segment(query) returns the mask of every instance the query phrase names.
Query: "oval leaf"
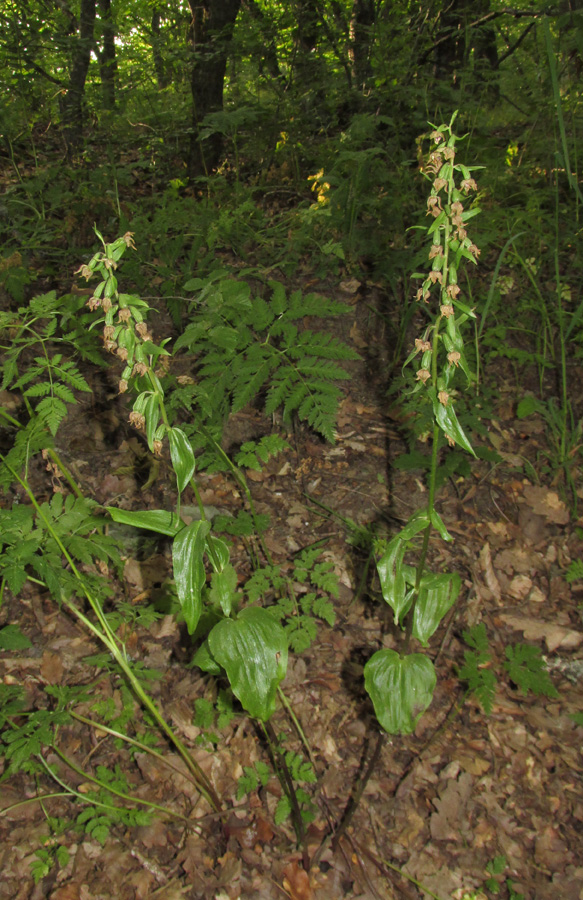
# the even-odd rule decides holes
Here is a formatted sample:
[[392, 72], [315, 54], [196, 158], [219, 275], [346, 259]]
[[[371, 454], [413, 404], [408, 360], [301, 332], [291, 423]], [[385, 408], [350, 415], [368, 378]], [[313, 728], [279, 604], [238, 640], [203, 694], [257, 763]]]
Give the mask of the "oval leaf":
[[405, 543], [398, 534], [389, 543], [383, 555], [377, 562], [377, 566], [383, 597], [394, 613], [394, 622], [398, 625], [401, 614], [405, 612], [406, 602], [406, 585], [402, 567], [405, 550]]
[[435, 670], [430, 660], [422, 654], [412, 654], [402, 658], [395, 651], [386, 649], [375, 653], [364, 667], [365, 687], [373, 703], [377, 719], [384, 730], [390, 734], [407, 734], [413, 732], [419, 718], [431, 703], [436, 681]]
[[210, 652], [208, 645], [208, 639], [206, 639], [200, 646], [194, 655], [192, 661], [193, 664], [198, 666], [203, 671], [215, 676], [221, 675], [221, 668]]
[[207, 637], [211, 655], [226, 671], [233, 692], [250, 715], [265, 721], [274, 713], [277, 687], [285, 675], [287, 667], [288, 649], [285, 633], [281, 625], [264, 609], [256, 607], [246, 607], [236, 619], [226, 619], [218, 623]]
[[445, 406], [437, 400], [434, 403], [434, 413], [436, 421], [438, 425], [448, 439], [452, 440], [468, 452], [475, 456], [476, 455], [458, 420], [455, 412], [452, 406]]
[[230, 616], [237, 587], [237, 574], [232, 565], [229, 564], [224, 567], [222, 571], [215, 571], [212, 576], [211, 581], [210, 600], [213, 605], [221, 609], [225, 616]]
[[443, 540], [450, 542], [454, 539], [447, 530], [447, 529], [443, 521], [434, 508], [431, 513], [431, 523], [434, 528], [438, 531]]
[[399, 532], [398, 537], [403, 541], [412, 539], [417, 534], [429, 525], [428, 510], [424, 508], [416, 511], [411, 517], [403, 529]]
[[443, 574], [430, 576], [422, 582], [414, 612], [412, 633], [415, 638], [425, 645], [457, 598], [461, 585], [461, 577], [456, 573], [445, 573]]
[[166, 510], [129, 511], [113, 507], [105, 507], [111, 517], [115, 522], [153, 531], [157, 533], [169, 536], [174, 536], [184, 524], [179, 516]]
[[182, 493], [192, 477], [195, 470], [195, 460], [193, 451], [189, 441], [184, 433], [181, 429], [173, 427], [168, 432], [171, 460], [176, 475], [178, 492]]
[[223, 570], [229, 563], [230, 555], [229, 548], [225, 541], [213, 535], [209, 535], [207, 539], [207, 554], [214, 571], [219, 572]]
[[144, 409], [144, 416], [146, 420], [146, 435], [148, 446], [151, 452], [153, 452], [153, 442], [154, 440], [159, 418], [159, 405], [158, 394], [152, 393], [147, 400]]
[[172, 550], [174, 577], [181, 608], [189, 633], [193, 635], [202, 611], [202, 589], [205, 583], [205, 573], [203, 560], [206, 537], [210, 529], [210, 523], [203, 521], [197, 521], [183, 528], [175, 537]]

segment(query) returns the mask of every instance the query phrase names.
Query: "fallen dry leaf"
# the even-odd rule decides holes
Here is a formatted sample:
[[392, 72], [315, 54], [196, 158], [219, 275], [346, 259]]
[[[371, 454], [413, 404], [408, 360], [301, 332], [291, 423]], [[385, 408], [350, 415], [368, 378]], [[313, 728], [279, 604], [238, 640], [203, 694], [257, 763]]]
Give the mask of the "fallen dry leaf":
[[499, 582], [493, 569], [490, 546], [487, 541], [483, 546], [480, 552], [480, 562], [487, 586], [496, 600], [500, 602], [501, 596], [501, 591]]
[[288, 891], [292, 900], [311, 900], [312, 896], [312, 891], [308, 874], [299, 864], [297, 860], [294, 860], [284, 868], [283, 888]]
[[567, 649], [573, 649], [579, 646], [583, 641], [583, 633], [534, 618], [524, 617], [503, 614], [499, 617], [512, 628], [522, 631], [525, 639], [535, 641], [544, 640], [550, 653], [558, 648]]
[[523, 491], [523, 495], [525, 500], [535, 513], [543, 516], [549, 521], [555, 524], [566, 525], [569, 521], [570, 515], [566, 505], [560, 498], [557, 493], [546, 488], [532, 485], [526, 485]]

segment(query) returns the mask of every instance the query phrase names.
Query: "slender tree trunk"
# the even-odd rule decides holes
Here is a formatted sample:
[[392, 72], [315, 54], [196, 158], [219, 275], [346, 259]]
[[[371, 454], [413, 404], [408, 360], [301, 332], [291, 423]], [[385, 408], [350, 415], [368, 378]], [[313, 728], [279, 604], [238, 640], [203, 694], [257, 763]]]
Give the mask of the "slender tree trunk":
[[279, 64], [277, 53], [275, 38], [271, 24], [262, 9], [255, 0], [245, 0], [244, 5], [249, 14], [257, 23], [264, 42], [263, 52], [262, 57], [259, 63], [259, 75], [266, 71], [274, 81], [281, 81], [283, 77]]
[[163, 90], [170, 85], [170, 78], [168, 70], [165, 64], [162, 51], [161, 20], [160, 9], [155, 8], [152, 13], [151, 23], [152, 39], [152, 49], [154, 68], [156, 75], [157, 83], [159, 90]]
[[375, 5], [374, 0], [353, 0], [353, 5], [350, 23], [350, 36], [349, 55], [351, 63], [353, 83], [358, 90], [362, 90], [368, 80], [371, 71], [370, 64], [371, 31], [375, 21]]
[[457, 85], [459, 80], [459, 73], [465, 62], [466, 56], [466, 7], [469, 0], [449, 0], [441, 17], [440, 40], [435, 49], [434, 64], [434, 72], [436, 81], [442, 81]]
[[116, 84], [117, 66], [115, 42], [115, 24], [113, 20], [111, 9], [111, 0], [99, 0], [99, 5], [102, 35], [103, 44], [99, 59], [102, 85], [104, 108], [110, 110], [115, 109], [116, 97]]
[[200, 125], [208, 113], [222, 111], [224, 82], [229, 44], [233, 34], [236, 19], [242, 0], [189, 0], [192, 17], [192, 34], [193, 64], [191, 78], [191, 88], [193, 100], [193, 122], [188, 165], [190, 178], [210, 171], [218, 163], [222, 144], [221, 136], [217, 133], [206, 140], [203, 147], [199, 137]]
[[94, 43], [94, 28], [96, 13], [96, 5], [95, 0], [81, 0], [81, 6], [79, 24], [79, 33], [73, 48], [69, 82], [63, 105], [63, 122], [67, 143], [70, 150], [78, 146], [81, 140], [83, 127], [83, 101], [85, 85], [90, 61], [90, 56]]

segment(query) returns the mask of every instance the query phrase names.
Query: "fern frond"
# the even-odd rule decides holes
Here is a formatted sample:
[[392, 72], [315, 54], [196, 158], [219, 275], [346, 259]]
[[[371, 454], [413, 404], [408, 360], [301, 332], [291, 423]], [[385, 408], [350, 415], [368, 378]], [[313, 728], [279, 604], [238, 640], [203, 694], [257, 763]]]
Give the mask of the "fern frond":
[[359, 354], [332, 335], [322, 332], [305, 331], [299, 335], [296, 346], [294, 348], [294, 355], [306, 355], [334, 360], [356, 360], [360, 359]]
[[55, 375], [59, 376], [61, 380], [75, 390], [87, 392], [91, 392], [91, 389], [85, 379], [71, 360], [67, 360], [61, 365], [57, 366], [51, 361], [55, 370]]
[[552, 682], [544, 660], [538, 647], [526, 644], [518, 644], [506, 647], [506, 659], [504, 666], [512, 682], [519, 686], [525, 695], [531, 690], [536, 696], [557, 697], [558, 693]]
[[67, 415], [67, 408], [64, 402], [53, 395], [40, 401], [36, 408], [36, 413], [38, 417], [47, 427], [54, 437], [61, 422]]
[[51, 384], [48, 382], [43, 382], [38, 384], [33, 385], [24, 392], [25, 396], [30, 397], [28, 398], [43, 397], [49, 395], [51, 392]]
[[66, 403], [76, 403], [75, 397], [72, 391], [66, 386], [56, 381], [53, 385], [53, 391], [54, 395]]
[[290, 297], [288, 310], [286, 312], [286, 316], [290, 319], [299, 319], [309, 316], [324, 318], [337, 316], [345, 314], [350, 311], [350, 306], [314, 293], [302, 295], [301, 291], [296, 291]]
[[460, 679], [468, 684], [468, 690], [476, 696], [485, 713], [489, 714], [492, 710], [497, 682], [496, 675], [491, 669], [486, 667], [491, 660], [490, 654], [484, 652], [466, 651], [464, 655], [465, 663], [461, 668], [459, 672]]

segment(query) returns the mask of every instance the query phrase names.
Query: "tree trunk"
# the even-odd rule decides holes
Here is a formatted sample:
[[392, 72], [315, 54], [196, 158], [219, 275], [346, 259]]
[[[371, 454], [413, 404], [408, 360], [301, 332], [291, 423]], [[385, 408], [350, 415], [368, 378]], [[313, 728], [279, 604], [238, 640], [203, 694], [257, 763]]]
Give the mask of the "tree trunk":
[[435, 49], [434, 60], [434, 72], [436, 81], [444, 81], [454, 85], [458, 84], [460, 70], [464, 65], [466, 58], [466, 12], [467, 0], [450, 0], [441, 17], [439, 40]]
[[115, 109], [116, 97], [116, 84], [117, 66], [115, 42], [115, 24], [113, 20], [111, 9], [111, 0], [99, 0], [100, 17], [103, 43], [101, 52], [99, 57], [102, 86], [104, 108], [110, 110]]
[[159, 9], [154, 9], [152, 13], [151, 23], [152, 39], [152, 49], [154, 68], [156, 75], [159, 90], [163, 90], [170, 85], [170, 78], [169, 73], [165, 64], [162, 52], [162, 41], [160, 25], [161, 17]]
[[275, 38], [271, 24], [262, 9], [255, 0], [245, 0], [245, 8], [253, 19], [256, 21], [264, 42], [261, 59], [258, 67], [260, 76], [265, 70], [275, 82], [281, 81], [283, 77], [279, 64], [276, 45]]
[[78, 146], [81, 140], [83, 127], [83, 101], [85, 84], [89, 67], [91, 50], [94, 44], [94, 28], [96, 13], [96, 5], [95, 0], [81, 0], [81, 5], [79, 25], [79, 34], [73, 48], [69, 82], [67, 91], [63, 104], [63, 122], [68, 149], [73, 149]]
[[350, 36], [349, 55], [351, 63], [353, 85], [359, 90], [363, 89], [370, 76], [371, 71], [370, 64], [371, 30], [375, 22], [375, 5], [374, 0], [353, 0], [353, 6], [350, 24]]
[[193, 64], [191, 76], [191, 88], [193, 100], [193, 121], [188, 166], [190, 179], [209, 172], [217, 165], [220, 155], [222, 142], [220, 134], [213, 135], [202, 144], [199, 138], [200, 125], [208, 113], [222, 111], [224, 82], [229, 44], [233, 34], [236, 19], [242, 0], [189, 0], [192, 16], [191, 37], [193, 52]]

